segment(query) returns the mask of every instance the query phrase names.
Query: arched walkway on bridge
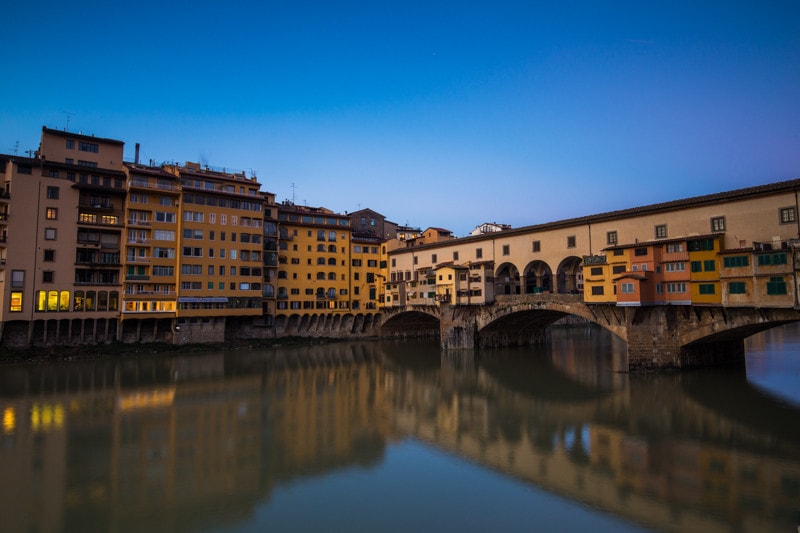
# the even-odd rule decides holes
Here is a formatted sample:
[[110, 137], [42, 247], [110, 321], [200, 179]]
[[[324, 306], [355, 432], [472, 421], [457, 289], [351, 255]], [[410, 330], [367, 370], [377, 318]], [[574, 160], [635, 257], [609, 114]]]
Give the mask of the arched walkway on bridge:
[[557, 292], [560, 294], [569, 294], [578, 292], [577, 285], [577, 275], [581, 268], [582, 262], [581, 257], [571, 256], [562, 260], [557, 269]]
[[545, 261], [537, 260], [529, 263], [525, 268], [524, 272], [525, 288], [524, 293], [531, 294], [552, 291], [552, 271], [549, 265]]
[[511, 263], [503, 263], [497, 269], [495, 277], [495, 294], [505, 295], [520, 294], [520, 279], [519, 272], [516, 266]]

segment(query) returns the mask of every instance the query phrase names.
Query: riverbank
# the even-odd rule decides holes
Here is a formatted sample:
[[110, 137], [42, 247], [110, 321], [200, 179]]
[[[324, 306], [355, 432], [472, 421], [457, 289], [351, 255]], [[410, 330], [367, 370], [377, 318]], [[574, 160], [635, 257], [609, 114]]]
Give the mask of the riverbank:
[[255, 339], [247, 339], [222, 343], [198, 343], [177, 345], [166, 343], [138, 343], [134, 344], [118, 343], [52, 347], [45, 349], [40, 348], [20, 349], [0, 348], [0, 364], [29, 363], [122, 357], [128, 358], [147, 357], [228, 350], [255, 349], [312, 345], [339, 342], [353, 339], [294, 337]]

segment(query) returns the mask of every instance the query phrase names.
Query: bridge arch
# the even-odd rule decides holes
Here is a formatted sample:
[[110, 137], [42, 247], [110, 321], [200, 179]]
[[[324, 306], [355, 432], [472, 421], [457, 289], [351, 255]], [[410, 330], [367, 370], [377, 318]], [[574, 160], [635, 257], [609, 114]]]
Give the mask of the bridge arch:
[[544, 261], [536, 260], [527, 264], [524, 270], [524, 290], [525, 294], [531, 294], [545, 292], [552, 292], [552, 270], [548, 264]]
[[501, 264], [497, 269], [495, 275], [495, 294], [508, 295], [520, 294], [520, 277], [518, 268], [513, 263], [507, 262]]
[[396, 308], [382, 312], [380, 327], [380, 336], [385, 337], [438, 337], [440, 333], [440, 309], [435, 306], [416, 306], [412, 308], [410, 306], [405, 308]]
[[577, 295], [555, 296], [551, 295], [531, 296], [499, 298], [500, 305], [485, 309], [476, 316], [474, 321], [478, 345], [485, 347], [516, 345], [525, 345], [540, 342], [547, 338], [546, 328], [566, 316], [574, 315], [596, 324], [627, 342], [627, 331], [625, 325], [624, 308], [609, 308], [607, 313], [598, 313], [583, 303]]
[[577, 278], [582, 266], [582, 258], [575, 256], [568, 256], [562, 260], [557, 269], [557, 290], [558, 294], [578, 294]]

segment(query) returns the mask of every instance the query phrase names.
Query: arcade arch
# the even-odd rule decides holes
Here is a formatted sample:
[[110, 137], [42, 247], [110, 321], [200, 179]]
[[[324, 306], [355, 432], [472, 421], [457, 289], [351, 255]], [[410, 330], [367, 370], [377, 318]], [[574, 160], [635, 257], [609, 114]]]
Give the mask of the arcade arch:
[[518, 269], [513, 263], [503, 263], [497, 269], [495, 277], [495, 294], [506, 295], [520, 294], [520, 278]]
[[569, 256], [562, 260], [557, 269], [557, 292], [561, 294], [578, 293], [578, 278], [581, 271], [582, 258], [574, 256]]
[[526, 267], [524, 272], [525, 288], [524, 292], [528, 294], [546, 292], [552, 291], [552, 270], [546, 262], [540, 260], [536, 260], [529, 263]]

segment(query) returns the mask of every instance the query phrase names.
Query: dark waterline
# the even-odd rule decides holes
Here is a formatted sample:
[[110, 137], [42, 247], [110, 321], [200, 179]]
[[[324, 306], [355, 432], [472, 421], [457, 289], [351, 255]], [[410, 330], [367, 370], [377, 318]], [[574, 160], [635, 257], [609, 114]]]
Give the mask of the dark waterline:
[[625, 345], [595, 327], [554, 329], [549, 347], [441, 354], [435, 343], [399, 342], [348, 343], [129, 359], [0, 366], [0, 469], [4, 480], [0, 502], [3, 531], [538, 531], [796, 531], [800, 517], [800, 326], [772, 330], [748, 340], [746, 367], [652, 376], [627, 375], [611, 372]]

